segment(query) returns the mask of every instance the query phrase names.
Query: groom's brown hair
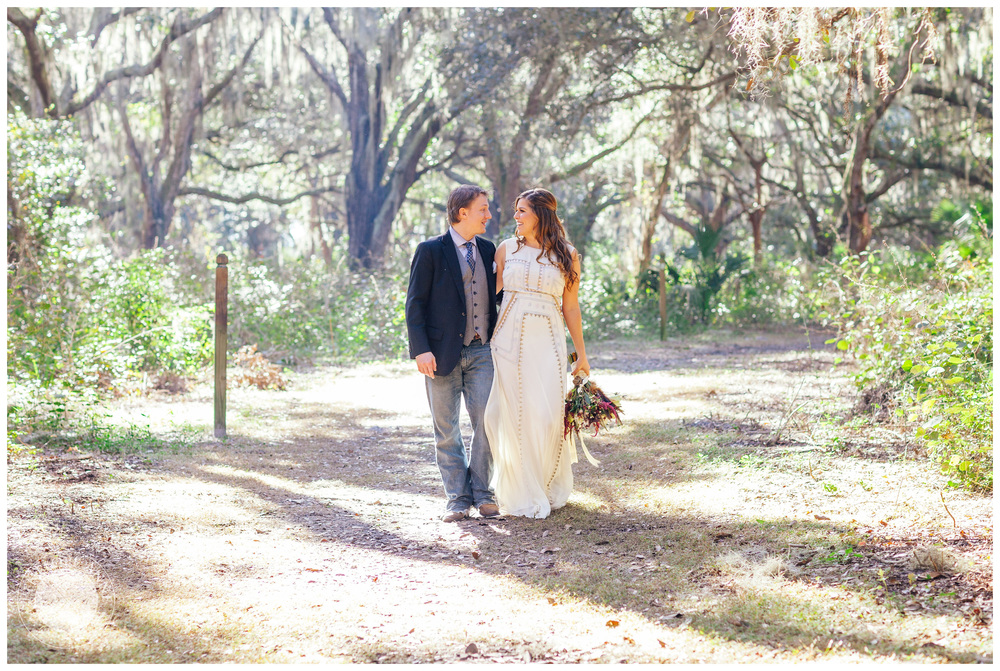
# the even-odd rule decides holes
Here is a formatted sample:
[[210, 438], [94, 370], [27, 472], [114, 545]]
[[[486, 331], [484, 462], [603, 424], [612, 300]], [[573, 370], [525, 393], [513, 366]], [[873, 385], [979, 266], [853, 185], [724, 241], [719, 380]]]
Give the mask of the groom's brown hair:
[[487, 191], [481, 187], [474, 185], [462, 185], [453, 189], [450, 194], [447, 203], [447, 213], [449, 220], [449, 224], [453, 224], [459, 222], [459, 210], [463, 208], [468, 208], [471, 202], [481, 195], [489, 196]]

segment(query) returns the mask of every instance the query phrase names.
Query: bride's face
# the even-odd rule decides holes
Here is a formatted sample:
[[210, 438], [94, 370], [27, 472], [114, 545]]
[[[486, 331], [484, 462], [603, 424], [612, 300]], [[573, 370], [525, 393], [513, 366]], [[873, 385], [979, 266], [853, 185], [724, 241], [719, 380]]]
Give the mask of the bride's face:
[[515, 204], [515, 208], [514, 217], [517, 223], [516, 230], [517, 235], [521, 237], [529, 237], [534, 238], [538, 222], [538, 218], [525, 199], [519, 199]]

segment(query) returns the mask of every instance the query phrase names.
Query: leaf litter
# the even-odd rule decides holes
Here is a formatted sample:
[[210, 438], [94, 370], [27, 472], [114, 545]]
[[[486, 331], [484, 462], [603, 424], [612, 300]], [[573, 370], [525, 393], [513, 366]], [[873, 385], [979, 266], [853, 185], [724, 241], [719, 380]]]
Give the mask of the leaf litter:
[[[73, 461], [56, 472], [13, 463], [8, 476], [8, 606], [19, 607], [21, 569], [52, 551], [95, 555], [118, 599], [132, 608], [99, 642], [53, 661], [262, 662], [340, 661], [373, 662], [456, 661], [466, 657], [496, 661], [714, 662], [907, 659], [969, 661], [991, 660], [992, 574], [983, 560], [992, 553], [992, 522], [985, 504], [957, 494], [961, 533], [945, 534], [922, 507], [920, 489], [881, 487], [902, 504], [841, 486], [851, 469], [866, 468], [865, 480], [927, 478], [917, 462], [853, 461], [826, 452], [818, 469], [827, 478], [841, 477], [837, 499], [826, 493], [784, 445], [725, 443], [728, 430], [753, 413], [752, 427], [767, 427], [787, 415], [780, 398], [798, 380], [783, 367], [754, 366], [744, 351], [704, 341], [633, 350], [626, 344], [595, 354], [592, 364], [607, 385], [625, 393], [631, 423], [593, 441], [604, 462], [600, 470], [577, 466], [577, 489], [566, 508], [544, 521], [472, 518], [449, 526], [437, 521], [442, 502], [419, 377], [402, 362], [290, 374], [287, 392], [235, 389], [230, 397], [231, 436], [224, 446], [207, 437], [184, 453], [118, 460], [96, 454], [86, 460], [93, 477], [81, 478]], [[859, 613], [839, 627], [873, 626], [878, 636], [791, 638], [778, 610], [763, 621], [740, 609], [743, 602], [784, 594], [795, 599], [844, 604]], [[210, 394], [196, 388], [182, 397], [153, 399], [121, 408], [168, 429], [172, 417], [203, 417]], [[8, 661], [41, 661], [29, 625], [14, 629]], [[719, 556], [757, 544], [765, 549], [728, 575], [712, 567]], [[962, 573], [924, 555], [922, 565], [913, 550], [943, 545], [966, 562]], [[801, 344], [781, 341], [760, 349], [775, 361], [802, 356]], [[730, 484], [735, 496], [706, 496], [694, 475]], [[787, 570], [762, 574], [760, 562], [785, 551]], [[831, 398], [846, 393], [817, 378], [810, 395]], [[746, 480], [741, 454], [768, 461]], [[684, 369], [684, 348], [697, 350], [703, 369]], [[137, 640], [154, 640], [142, 658], [128, 657]], [[810, 527], [808, 508], [821, 511], [826, 530]], [[154, 620], [172, 623], [149, 637], [143, 628]], [[885, 621], [897, 622], [904, 634], [884, 630]], [[252, 407], [254, 422], [236, 420]], [[934, 628], [942, 615], [953, 625]], [[225, 573], [205, 569], [226, 564]]]

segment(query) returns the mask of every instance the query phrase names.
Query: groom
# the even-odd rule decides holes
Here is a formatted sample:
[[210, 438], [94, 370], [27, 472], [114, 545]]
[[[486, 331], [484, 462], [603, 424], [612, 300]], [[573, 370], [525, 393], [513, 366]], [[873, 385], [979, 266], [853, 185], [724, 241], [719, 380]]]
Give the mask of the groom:
[[[453, 190], [448, 199], [447, 210], [450, 226], [447, 232], [419, 244], [413, 257], [406, 303], [406, 316], [410, 357], [416, 359], [418, 370], [426, 376], [425, 382], [434, 428], [437, 462], [448, 499], [443, 522], [455, 522], [466, 517], [470, 507], [476, 507], [482, 517], [497, 517], [499, 510], [489, 486], [492, 469], [492, 456], [483, 425], [483, 416], [493, 379], [493, 365], [489, 343], [497, 318], [494, 258], [495, 245], [480, 237], [491, 217], [487, 192], [479, 186], [463, 185]], [[472, 426], [471, 454], [467, 453], [459, 425], [460, 405], [463, 395]]]

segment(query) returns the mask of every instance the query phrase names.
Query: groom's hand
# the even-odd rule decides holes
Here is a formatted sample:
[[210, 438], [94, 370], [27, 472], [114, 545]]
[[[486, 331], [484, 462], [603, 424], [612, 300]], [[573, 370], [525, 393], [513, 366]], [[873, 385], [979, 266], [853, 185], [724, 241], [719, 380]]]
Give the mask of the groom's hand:
[[415, 357], [415, 358], [419, 372], [433, 379], [436, 368], [436, 359], [432, 352], [426, 352]]

